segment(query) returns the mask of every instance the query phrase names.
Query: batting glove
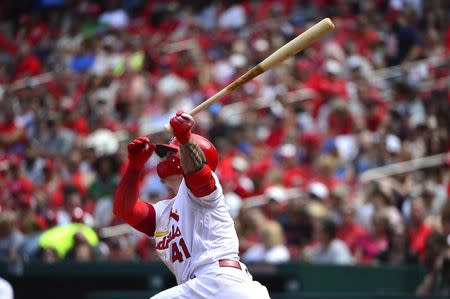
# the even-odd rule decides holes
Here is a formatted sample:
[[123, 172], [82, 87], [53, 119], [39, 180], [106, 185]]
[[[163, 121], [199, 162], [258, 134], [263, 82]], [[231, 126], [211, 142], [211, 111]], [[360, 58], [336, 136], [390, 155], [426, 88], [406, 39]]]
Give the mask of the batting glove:
[[141, 171], [144, 167], [144, 166], [147, 161], [151, 156], [156, 146], [155, 144], [150, 143], [150, 139], [147, 137], [139, 137], [128, 144], [128, 155], [129, 163], [128, 167], [135, 170]]
[[184, 144], [188, 143], [191, 137], [191, 130], [194, 126], [195, 122], [192, 116], [189, 114], [182, 111], [178, 111], [175, 117], [171, 118], [170, 123], [171, 126], [173, 130], [174, 136], [176, 137], [180, 144]]

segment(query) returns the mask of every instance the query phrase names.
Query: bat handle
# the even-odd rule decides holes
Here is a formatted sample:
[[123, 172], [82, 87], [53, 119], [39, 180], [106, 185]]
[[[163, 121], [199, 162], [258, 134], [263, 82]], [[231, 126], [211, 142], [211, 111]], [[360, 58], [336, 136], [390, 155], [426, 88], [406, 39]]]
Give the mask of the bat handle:
[[[229, 87], [226, 87], [197, 106], [192, 110], [189, 113], [192, 117], [201, 111], [206, 109], [216, 101], [222, 97], [231, 90]], [[170, 124], [166, 124], [165, 123], [164, 128], [167, 133], [171, 133], [173, 132], [171, 127]]]

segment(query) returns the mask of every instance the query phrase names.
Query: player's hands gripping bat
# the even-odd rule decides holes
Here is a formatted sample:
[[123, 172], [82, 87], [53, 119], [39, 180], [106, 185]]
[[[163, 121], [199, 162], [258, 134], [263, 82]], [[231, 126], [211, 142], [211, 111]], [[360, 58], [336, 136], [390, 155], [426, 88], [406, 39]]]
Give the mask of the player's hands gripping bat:
[[180, 144], [184, 144], [188, 143], [191, 137], [191, 131], [195, 123], [193, 117], [189, 114], [182, 111], [178, 111], [175, 117], [171, 118], [170, 123], [174, 136], [176, 137]]

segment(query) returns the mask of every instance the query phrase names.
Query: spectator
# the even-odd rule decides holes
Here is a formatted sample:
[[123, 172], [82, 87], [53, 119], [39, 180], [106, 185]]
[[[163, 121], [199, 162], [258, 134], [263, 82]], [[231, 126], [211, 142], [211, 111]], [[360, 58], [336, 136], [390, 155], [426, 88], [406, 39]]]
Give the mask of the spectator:
[[311, 201], [312, 200], [316, 200], [322, 202], [328, 202], [329, 192], [329, 190], [325, 184], [318, 182], [313, 182], [308, 185], [308, 195]]
[[118, 29], [123, 29], [127, 26], [129, 22], [129, 18], [126, 11], [121, 7], [119, 5], [119, 1], [111, 1], [110, 0], [108, 9], [99, 16], [99, 22]]
[[[432, 227], [439, 228], [439, 218], [444, 206], [446, 202], [447, 196], [444, 186], [432, 181], [427, 181], [422, 185], [416, 186], [412, 191], [413, 195], [419, 196], [423, 201], [426, 210], [425, 223]], [[411, 217], [411, 206], [415, 198], [413, 197], [405, 201], [402, 206], [402, 210], [405, 218], [408, 219]]]
[[300, 166], [296, 146], [292, 144], [285, 144], [280, 147], [279, 153], [281, 158], [282, 167], [286, 170], [283, 175], [283, 182], [284, 186], [289, 187], [305, 187], [307, 182], [307, 178], [305, 170]]
[[272, 264], [276, 264], [289, 261], [290, 257], [289, 252], [287, 248], [284, 244], [284, 238], [282, 228], [278, 222], [274, 221], [268, 221], [262, 229], [261, 234], [262, 243], [251, 246], [242, 257], [243, 260], [250, 263], [255, 262], [262, 262]]
[[57, 221], [58, 225], [63, 225], [68, 224], [73, 222], [77, 222], [86, 224], [92, 227], [94, 226], [94, 220], [91, 214], [85, 211], [84, 210], [84, 201], [83, 197], [77, 187], [73, 185], [67, 184], [62, 187], [62, 189], [64, 200], [64, 206], [58, 209], [57, 214]]
[[395, 65], [416, 60], [421, 55], [421, 51], [422, 39], [417, 31], [412, 27], [408, 21], [407, 17], [402, 12], [398, 12], [394, 22], [392, 25], [392, 35], [390, 38], [387, 48], [390, 52], [388, 56], [388, 65]]
[[46, 228], [46, 224], [44, 218], [39, 215], [34, 207], [36, 206], [34, 197], [30, 195], [21, 195], [18, 199], [19, 203], [17, 209], [19, 221], [19, 229], [26, 235], [36, 233]]
[[118, 168], [117, 157], [113, 156], [102, 156], [97, 159], [94, 164], [96, 175], [94, 182], [90, 186], [88, 192], [88, 197], [95, 200], [98, 200], [102, 198], [107, 198], [112, 199], [113, 193], [118, 183]]
[[424, 204], [422, 198], [416, 198], [411, 204], [411, 217], [410, 222], [408, 228], [408, 235], [410, 242], [410, 246], [413, 251], [422, 259], [425, 251], [425, 247], [426, 241], [428, 237], [432, 232], [432, 228], [425, 223], [425, 219], [426, 213]]
[[22, 164], [22, 160], [16, 156], [12, 156], [9, 161], [9, 180], [7, 185], [7, 189], [12, 196], [18, 200], [22, 199], [26, 197], [30, 197], [34, 190], [34, 185], [32, 181], [24, 174]]
[[230, 28], [237, 29], [245, 25], [246, 21], [246, 14], [245, 10], [243, 6], [238, 4], [234, 4], [224, 10], [218, 19], [218, 23], [221, 28]]
[[231, 162], [231, 166], [234, 171], [235, 175], [236, 186], [235, 191], [239, 196], [243, 197], [247, 197], [255, 193], [255, 187], [253, 182], [246, 174], [249, 167], [248, 163], [245, 158], [239, 156], [235, 156]]
[[375, 186], [375, 190], [370, 194], [370, 200], [373, 205], [374, 213], [378, 212], [382, 212], [388, 217], [389, 221], [391, 227], [397, 227], [401, 229], [403, 225], [402, 219], [398, 209], [394, 205], [392, 196], [388, 195], [386, 191], [381, 190], [382, 186]]
[[267, 218], [271, 220], [275, 220], [279, 222], [283, 222], [285, 218], [284, 216], [287, 211], [287, 208], [291, 199], [288, 193], [285, 188], [279, 185], [273, 185], [266, 188], [264, 194], [268, 203], [261, 207]]
[[246, 208], [242, 208], [238, 217], [238, 221], [236, 223], [236, 228], [239, 239], [240, 250], [241, 254], [245, 254], [246, 251], [251, 247], [256, 244], [261, 243], [261, 232], [267, 220], [262, 211], [258, 209]]
[[317, 241], [317, 245], [312, 248], [305, 249], [304, 258], [312, 263], [325, 264], [336, 264], [340, 265], [351, 264], [353, 263], [353, 259], [349, 249], [345, 243], [336, 238], [336, 225], [331, 219], [325, 219], [317, 223], [315, 231], [315, 240]]
[[450, 277], [449, 276], [449, 256], [450, 258], [449, 252], [448, 243], [444, 235], [437, 233], [431, 233], [427, 240], [427, 256], [426, 265], [429, 270], [428, 273], [416, 290], [416, 295], [421, 296], [440, 296], [449, 294]]
[[65, 259], [80, 262], [90, 262], [94, 260], [95, 256], [94, 249], [91, 245], [86, 238], [83, 233], [79, 232], [74, 234], [73, 239], [73, 246], [66, 254]]
[[366, 264], [368, 263], [372, 263], [378, 254], [387, 249], [388, 245], [388, 239], [390, 232], [391, 227], [389, 221], [388, 216], [382, 212], [373, 213], [372, 220], [373, 229], [365, 235], [359, 238], [355, 246], [355, 257], [358, 262]]
[[108, 252], [108, 260], [115, 261], [125, 261], [134, 260], [135, 258], [135, 251], [133, 247], [133, 245], [126, 236], [120, 236], [122, 237], [112, 238], [108, 241], [109, 254]]
[[15, 66], [15, 79], [22, 79], [28, 76], [32, 76], [37, 75], [41, 72], [42, 69], [41, 62], [37, 56], [33, 53], [30, 44], [26, 42], [22, 42], [19, 49], [19, 54], [17, 57], [17, 62]]
[[37, 255], [38, 260], [39, 260], [45, 263], [54, 263], [60, 260], [60, 258], [57, 251], [52, 247], [46, 247], [44, 248], [39, 248]]
[[397, 265], [414, 264], [418, 262], [416, 254], [410, 249], [409, 244], [406, 233], [402, 227], [396, 227], [398, 228], [393, 228], [392, 232], [389, 236], [388, 241], [388, 245], [387, 249], [381, 252], [377, 257], [378, 261], [383, 264]]
[[291, 201], [288, 207], [286, 212], [287, 216], [285, 220], [281, 222], [286, 236], [288, 246], [291, 252], [293, 252], [292, 256], [298, 256], [299, 252], [303, 247], [311, 242], [313, 238], [313, 218], [308, 212], [305, 206], [297, 201]]
[[12, 103], [2, 103], [2, 107], [3, 113], [1, 114], [0, 125], [0, 144], [3, 150], [10, 153], [20, 153], [24, 152], [27, 140], [24, 128], [15, 118], [15, 114], [12, 107], [11, 108]]
[[11, 211], [3, 211], [0, 215], [0, 260], [5, 261], [10, 260], [14, 260], [18, 258], [17, 253], [17, 249], [21, 244], [23, 240], [23, 235], [17, 227], [16, 225], [17, 219], [16, 213]]
[[41, 133], [36, 140], [33, 141], [33, 145], [40, 149], [42, 151], [49, 155], [54, 155], [52, 156], [61, 155], [65, 156], [69, 154], [72, 149], [75, 137], [74, 133], [72, 131], [62, 127], [61, 122], [61, 114], [54, 112], [52, 112], [47, 115], [45, 122], [45, 127], [43, 128]]
[[380, 212], [385, 214], [388, 218], [389, 222], [391, 226], [403, 226], [403, 220], [399, 212], [398, 208], [394, 205], [394, 201], [392, 187], [396, 183], [389, 180], [386, 183], [381, 180], [378, 182], [369, 184], [365, 190], [364, 190], [367, 195], [367, 199], [364, 204], [358, 207], [358, 221], [362, 223], [367, 227], [370, 227], [373, 214]]
[[353, 254], [355, 252], [358, 240], [367, 234], [365, 228], [357, 223], [356, 224], [355, 217], [355, 208], [351, 204], [347, 202], [348, 203], [342, 203], [340, 210], [341, 217], [341, 221], [338, 226], [336, 234], [337, 238], [345, 242], [345, 243]]
[[337, 162], [336, 158], [331, 155], [322, 155], [316, 162], [315, 168], [316, 172], [316, 176], [313, 180], [321, 183], [325, 185], [327, 191], [326, 193], [328, 197], [329, 191], [341, 184], [341, 180], [335, 176], [336, 170], [336, 166]]
[[45, 195], [45, 199], [48, 203], [51, 208], [55, 208], [60, 207], [63, 203], [63, 199], [61, 193], [61, 188], [63, 183], [55, 161], [48, 158], [44, 163], [42, 170], [43, 176], [43, 182], [39, 188]]

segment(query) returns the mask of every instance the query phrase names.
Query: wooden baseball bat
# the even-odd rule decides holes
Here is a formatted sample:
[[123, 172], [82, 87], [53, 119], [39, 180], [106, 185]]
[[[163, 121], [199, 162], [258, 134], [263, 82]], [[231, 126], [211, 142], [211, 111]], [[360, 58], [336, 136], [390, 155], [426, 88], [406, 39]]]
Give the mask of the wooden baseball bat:
[[[189, 114], [193, 116], [199, 112], [207, 108], [216, 101], [237, 88], [261, 74], [279, 64], [289, 58], [295, 55], [302, 50], [308, 47], [313, 43], [321, 38], [335, 28], [335, 26], [329, 18], [325, 18], [311, 27], [307, 30], [277, 50], [257, 65], [235, 80], [214, 95], [195, 107]], [[169, 124], [165, 125], [166, 130], [170, 132], [171, 128]]]

